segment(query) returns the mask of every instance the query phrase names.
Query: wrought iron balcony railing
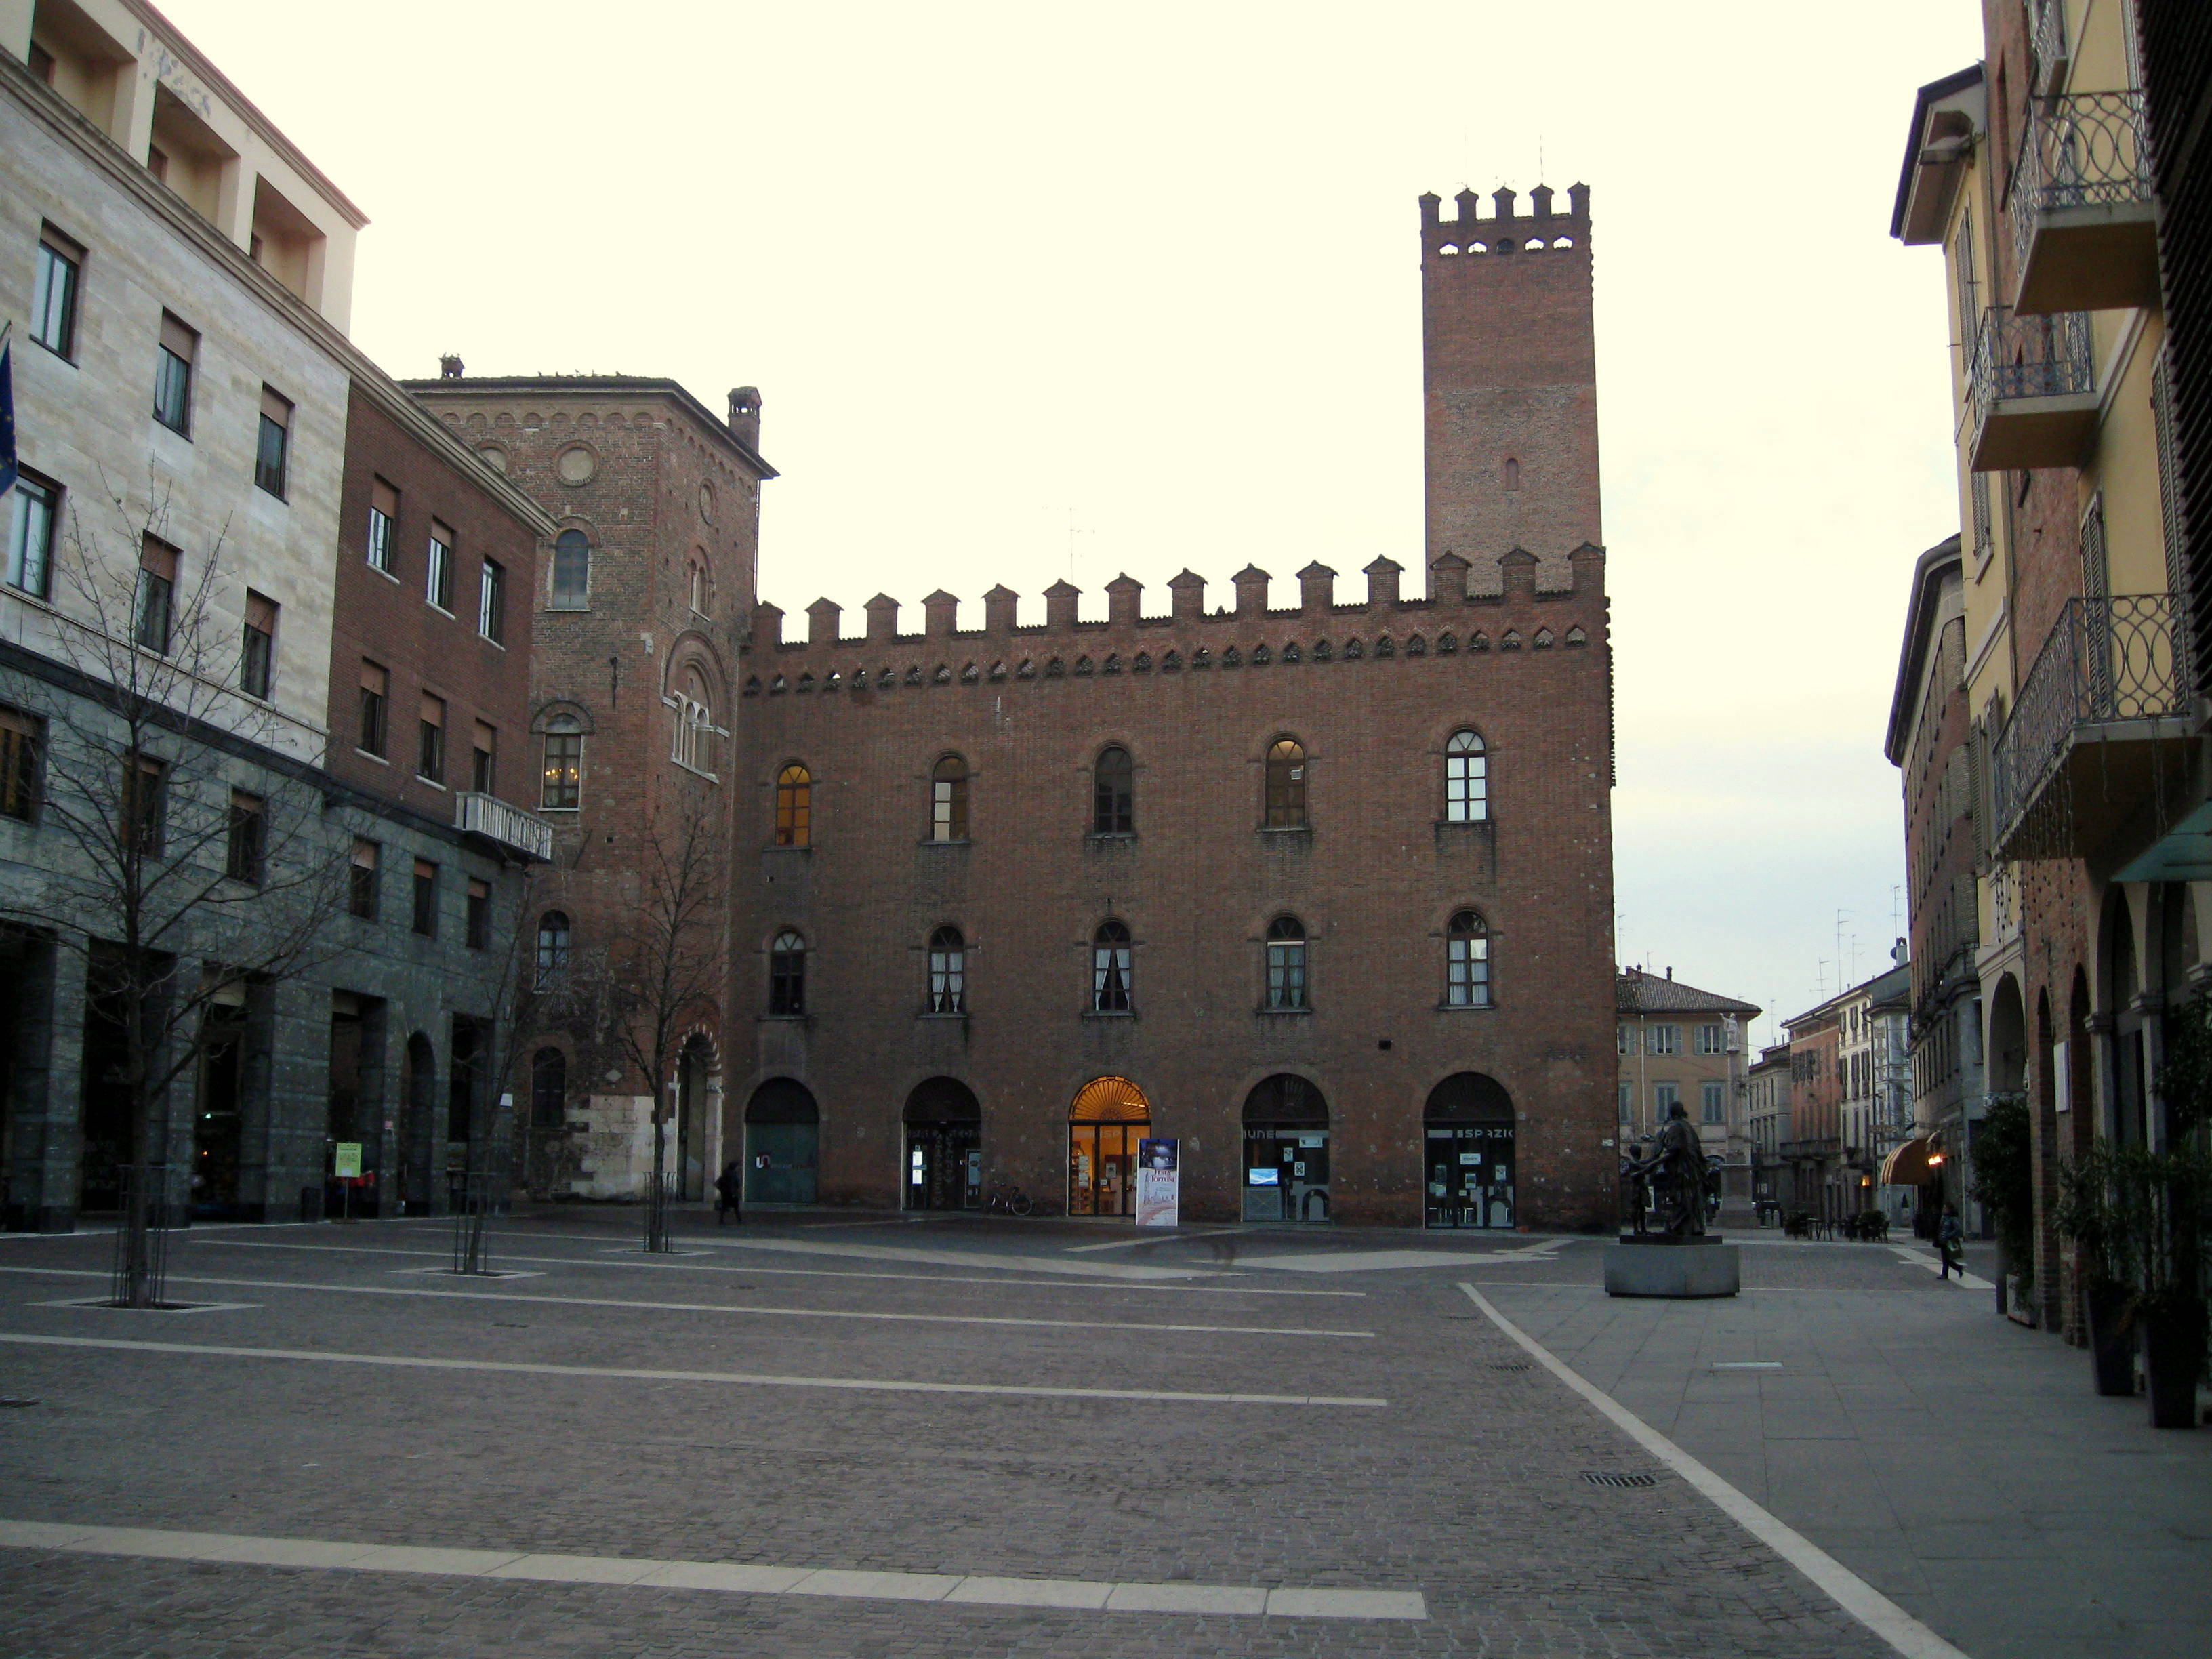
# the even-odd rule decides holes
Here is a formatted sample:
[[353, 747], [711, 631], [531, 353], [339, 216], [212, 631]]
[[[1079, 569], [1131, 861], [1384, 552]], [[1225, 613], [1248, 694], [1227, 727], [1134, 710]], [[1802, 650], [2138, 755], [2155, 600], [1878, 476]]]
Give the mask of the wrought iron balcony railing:
[[2081, 313], [2021, 316], [2008, 307], [1992, 307], [1981, 318], [1970, 361], [1968, 383], [1973, 434], [1972, 464], [1974, 471], [2026, 470], [2071, 464], [2094, 416], [2095, 374], [2088, 317]]
[[2030, 102], [2009, 197], [2015, 251], [2025, 256], [2045, 216], [2087, 207], [2148, 204], [2152, 198], [2146, 150], [2143, 100], [2140, 91], [2121, 91], [2058, 95]]
[[545, 862], [552, 859], [553, 833], [550, 824], [530, 813], [484, 793], [464, 792], [456, 796], [455, 829], [493, 841], [509, 851], [532, 861]]
[[2047, 94], [2057, 93], [2069, 66], [2070, 53], [2065, 20], [2064, 0], [2032, 0], [2032, 43], [2035, 68], [2034, 85], [2039, 91]]
[[2188, 679], [2171, 595], [2158, 593], [2069, 599], [2022, 683], [2011, 716], [1991, 747], [1992, 813], [1999, 857], [2052, 855], [2072, 838], [2063, 831], [2031, 837], [2035, 846], [2023, 847], [2021, 835], [2030, 813], [2052, 794], [2057, 774], [2082, 730], [2181, 716], [2189, 704]]

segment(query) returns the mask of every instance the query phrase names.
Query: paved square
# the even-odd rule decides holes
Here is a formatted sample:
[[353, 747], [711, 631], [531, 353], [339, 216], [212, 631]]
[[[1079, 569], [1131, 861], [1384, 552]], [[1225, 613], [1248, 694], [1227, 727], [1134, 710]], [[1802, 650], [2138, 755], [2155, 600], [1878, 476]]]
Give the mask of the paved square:
[[[187, 1318], [56, 1304], [100, 1291], [101, 1237], [0, 1241], [0, 1392], [39, 1401], [0, 1417], [0, 1650], [11, 1656], [424, 1655], [1515, 1655], [1883, 1656], [1898, 1650], [1513, 1341], [1460, 1287], [1467, 1283], [1530, 1338], [1974, 1659], [2008, 1655], [2204, 1652], [2203, 1533], [2212, 1466], [2190, 1436], [2154, 1437], [2136, 1404], [2088, 1397], [2079, 1355], [1989, 1317], [1985, 1301], [1871, 1246], [1747, 1247], [1745, 1297], [1711, 1305], [1608, 1303], [1595, 1243], [1255, 1230], [1144, 1241], [1074, 1223], [860, 1224], [817, 1212], [721, 1231], [690, 1222], [675, 1258], [637, 1253], [627, 1212], [562, 1211], [498, 1224], [496, 1281], [411, 1273], [446, 1255], [441, 1223], [187, 1231], [173, 1247], [173, 1295], [247, 1305]], [[2039, 1465], [2016, 1479], [2056, 1503], [2072, 1475], [2051, 1450], [2094, 1428], [2099, 1460], [2126, 1483], [2085, 1516], [2140, 1498], [2161, 1536], [2160, 1622], [2113, 1604], [2068, 1615], [2071, 1647], [2021, 1647], [2003, 1608], [2073, 1589], [2059, 1540], [2040, 1529], [1996, 1550], [1972, 1530], [1990, 1455], [1957, 1437], [2004, 1432], [2017, 1400], [1946, 1395], [1943, 1379], [2009, 1346], [2052, 1420]], [[1926, 1388], [1894, 1380], [1921, 1353]]]

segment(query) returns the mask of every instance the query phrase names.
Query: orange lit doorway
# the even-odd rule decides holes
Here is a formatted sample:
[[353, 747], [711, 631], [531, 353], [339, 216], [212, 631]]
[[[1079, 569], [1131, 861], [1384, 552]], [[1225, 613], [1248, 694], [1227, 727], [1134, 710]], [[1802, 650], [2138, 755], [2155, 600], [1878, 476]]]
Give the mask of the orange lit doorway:
[[1077, 1092], [1071, 1111], [1069, 1165], [1069, 1214], [1082, 1216], [1133, 1216], [1135, 1206], [1135, 1174], [1139, 1142], [1151, 1133], [1151, 1103], [1138, 1086], [1124, 1077], [1111, 1075], [1094, 1079]]

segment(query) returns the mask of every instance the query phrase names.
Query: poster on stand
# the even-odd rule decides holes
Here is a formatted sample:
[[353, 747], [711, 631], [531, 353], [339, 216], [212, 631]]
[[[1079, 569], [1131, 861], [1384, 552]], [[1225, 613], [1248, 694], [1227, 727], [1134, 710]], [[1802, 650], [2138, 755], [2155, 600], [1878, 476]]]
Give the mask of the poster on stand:
[[1146, 1139], [1139, 1141], [1136, 1222], [1139, 1227], [1179, 1225], [1178, 1141], [1174, 1139]]

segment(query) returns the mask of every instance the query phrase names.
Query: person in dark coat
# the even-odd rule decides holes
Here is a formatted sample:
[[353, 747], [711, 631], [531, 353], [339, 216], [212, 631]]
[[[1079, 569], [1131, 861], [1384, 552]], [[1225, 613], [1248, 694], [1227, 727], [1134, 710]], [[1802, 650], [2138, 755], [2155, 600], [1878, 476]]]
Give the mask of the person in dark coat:
[[730, 1160], [714, 1184], [717, 1194], [716, 1218], [718, 1225], [722, 1224], [725, 1212], [738, 1224], [742, 1224], [742, 1204], [743, 1168], [740, 1161]]
[[1955, 1206], [1946, 1202], [1936, 1229], [1936, 1241], [1941, 1260], [1939, 1278], [1948, 1279], [1955, 1270], [1963, 1279], [1963, 1231]]

